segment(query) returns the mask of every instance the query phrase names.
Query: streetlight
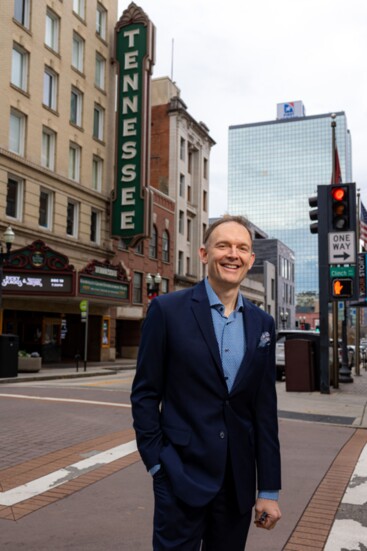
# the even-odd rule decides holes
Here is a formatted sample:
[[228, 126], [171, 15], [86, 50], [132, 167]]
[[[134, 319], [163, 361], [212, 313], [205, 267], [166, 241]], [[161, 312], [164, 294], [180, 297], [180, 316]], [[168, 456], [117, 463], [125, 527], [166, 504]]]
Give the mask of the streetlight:
[[282, 324], [282, 328], [285, 329], [286, 327], [287, 320], [289, 315], [287, 310], [281, 310], [280, 313], [280, 317]]
[[6, 252], [3, 252], [3, 245], [1, 241], [0, 246], [0, 333], [2, 333], [2, 293], [3, 271], [3, 266], [5, 261], [9, 259], [11, 249], [15, 236], [14, 232], [10, 226], [8, 226], [3, 235], [3, 240], [6, 246]]
[[161, 275], [158, 273], [154, 275], [149, 273], [146, 275], [147, 295], [149, 303], [153, 298], [154, 298], [159, 295], [159, 290], [162, 279]]

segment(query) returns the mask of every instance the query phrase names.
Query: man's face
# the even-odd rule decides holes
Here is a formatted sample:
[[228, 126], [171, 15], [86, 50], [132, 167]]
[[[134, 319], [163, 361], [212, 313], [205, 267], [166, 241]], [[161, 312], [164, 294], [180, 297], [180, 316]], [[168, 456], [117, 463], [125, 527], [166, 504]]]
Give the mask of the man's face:
[[252, 251], [252, 244], [250, 235], [247, 229], [237, 222], [224, 222], [214, 229], [205, 247], [201, 247], [199, 253], [202, 262], [208, 266], [208, 277], [210, 284], [214, 287], [225, 289], [238, 288], [240, 284], [253, 264], [255, 259], [255, 255]]

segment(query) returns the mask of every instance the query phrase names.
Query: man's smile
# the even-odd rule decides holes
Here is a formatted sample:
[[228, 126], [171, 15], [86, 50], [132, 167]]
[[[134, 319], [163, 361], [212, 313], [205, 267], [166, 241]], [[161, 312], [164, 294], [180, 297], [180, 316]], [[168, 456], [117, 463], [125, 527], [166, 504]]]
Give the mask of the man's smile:
[[232, 269], [236, 270], [240, 268], [240, 266], [231, 264], [222, 264], [221, 266], [227, 269]]

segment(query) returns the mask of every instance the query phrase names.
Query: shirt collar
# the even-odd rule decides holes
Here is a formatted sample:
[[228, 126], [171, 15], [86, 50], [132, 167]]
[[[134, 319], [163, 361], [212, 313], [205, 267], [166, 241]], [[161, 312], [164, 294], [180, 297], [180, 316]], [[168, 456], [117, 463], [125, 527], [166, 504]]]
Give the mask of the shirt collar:
[[[224, 308], [224, 306], [209, 283], [207, 276], [204, 280], [207, 293], [211, 309], [212, 307], [216, 308], [220, 306]], [[235, 311], [242, 311], [243, 309], [243, 299], [242, 295], [238, 292], [237, 302], [236, 306]]]

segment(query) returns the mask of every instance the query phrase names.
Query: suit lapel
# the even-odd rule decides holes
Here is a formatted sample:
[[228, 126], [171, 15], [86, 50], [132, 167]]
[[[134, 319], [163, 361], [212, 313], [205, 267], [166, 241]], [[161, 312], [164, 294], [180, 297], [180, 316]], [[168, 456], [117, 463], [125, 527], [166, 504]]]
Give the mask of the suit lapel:
[[219, 371], [224, 382], [223, 369], [222, 371], [221, 360], [218, 345], [215, 334], [213, 324], [210, 308], [208, 297], [206, 291], [204, 282], [203, 281], [193, 288], [192, 303], [192, 309], [194, 317], [195, 317], [205, 342], [209, 349], [213, 358], [216, 367]]
[[259, 339], [260, 327], [256, 319], [256, 311], [250, 306], [246, 300], [244, 300], [244, 307], [243, 311], [244, 321], [244, 327], [246, 342], [246, 352], [235, 379], [231, 392], [236, 389], [237, 385], [241, 384], [245, 378], [249, 375], [251, 369], [253, 356], [255, 354]]

